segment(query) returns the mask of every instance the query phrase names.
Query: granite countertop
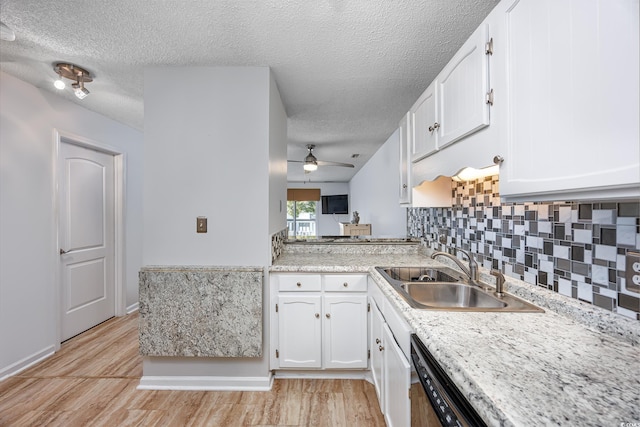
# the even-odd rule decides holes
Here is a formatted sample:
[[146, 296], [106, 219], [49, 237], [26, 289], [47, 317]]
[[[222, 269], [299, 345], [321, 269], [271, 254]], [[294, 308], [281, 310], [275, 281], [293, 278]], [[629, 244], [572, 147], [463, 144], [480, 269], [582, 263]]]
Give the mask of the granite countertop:
[[[373, 267], [378, 266], [425, 266], [442, 264], [420, 254], [324, 254], [284, 253], [269, 269], [274, 272], [368, 272], [389, 301], [406, 320], [488, 425], [513, 426], [565, 425], [596, 426], [619, 426], [623, 423], [640, 423], [640, 323], [547, 290], [507, 277], [507, 291], [544, 308], [545, 313], [500, 313], [428, 311], [412, 309]], [[486, 270], [481, 269], [481, 282], [494, 283]]]

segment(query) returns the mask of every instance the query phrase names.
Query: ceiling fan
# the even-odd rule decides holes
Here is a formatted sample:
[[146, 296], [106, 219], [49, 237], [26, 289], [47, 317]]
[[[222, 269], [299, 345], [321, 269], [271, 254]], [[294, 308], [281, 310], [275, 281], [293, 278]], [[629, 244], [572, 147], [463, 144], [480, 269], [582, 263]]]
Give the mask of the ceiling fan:
[[309, 151], [308, 155], [304, 159], [303, 161], [293, 160], [288, 160], [288, 162], [297, 163], [304, 163], [303, 167], [306, 174], [316, 170], [318, 166], [335, 166], [355, 168], [353, 164], [319, 160], [314, 156], [312, 152], [315, 147], [315, 144], [307, 144], [306, 147]]

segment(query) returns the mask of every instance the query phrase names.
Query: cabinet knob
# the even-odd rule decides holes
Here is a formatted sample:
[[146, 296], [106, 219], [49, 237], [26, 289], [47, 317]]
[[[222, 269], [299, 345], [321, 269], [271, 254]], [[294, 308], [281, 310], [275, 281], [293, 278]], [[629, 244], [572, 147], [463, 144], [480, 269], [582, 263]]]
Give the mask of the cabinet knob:
[[343, 285], [343, 287], [348, 287], [348, 282], [344, 282]]
[[296, 286], [297, 285], [299, 287], [301, 287], [302, 283], [301, 285], [301, 282], [297, 282]]
[[379, 338], [376, 338], [375, 342], [377, 343], [375, 344], [380, 344], [381, 342]]
[[326, 313], [325, 315], [328, 320], [330, 317], [331, 317], [329, 313]]
[[319, 313], [315, 313], [315, 317], [318, 318], [320, 317], [320, 314]]
[[406, 189], [408, 187], [407, 184], [403, 184], [402, 187], [404, 189]]
[[432, 133], [440, 127], [439, 123], [435, 122], [432, 126], [429, 126], [428, 131]]
[[493, 159], [494, 164], [498, 165], [502, 163], [504, 160], [505, 159], [501, 156], [499, 155], [495, 155]]
[[383, 351], [384, 349], [384, 347], [380, 345], [379, 347], [379, 351]]

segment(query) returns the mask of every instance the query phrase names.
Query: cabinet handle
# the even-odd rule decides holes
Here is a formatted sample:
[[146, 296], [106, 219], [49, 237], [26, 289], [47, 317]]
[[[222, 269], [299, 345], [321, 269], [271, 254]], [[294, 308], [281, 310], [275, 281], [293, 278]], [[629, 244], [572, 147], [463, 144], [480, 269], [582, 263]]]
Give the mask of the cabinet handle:
[[302, 283], [301, 285], [301, 282], [297, 282], [296, 286], [297, 285], [299, 287], [301, 287]]
[[502, 163], [504, 160], [505, 159], [501, 156], [499, 155], [495, 155], [493, 159], [494, 164], [498, 165]]
[[428, 131], [432, 133], [440, 127], [439, 123], [435, 122], [432, 126], [429, 126]]
[[328, 320], [330, 317], [331, 317], [329, 313], [325, 313], [327, 314], [325, 315]]
[[375, 342], [377, 343], [375, 344], [380, 344], [381, 342], [379, 338], [376, 338]]
[[384, 349], [384, 347], [383, 346], [379, 346], [379, 351], [383, 351]]
[[343, 287], [348, 287], [348, 282], [344, 282], [343, 285]]
[[320, 314], [319, 313], [315, 313], [315, 317], [318, 318], [320, 317]]

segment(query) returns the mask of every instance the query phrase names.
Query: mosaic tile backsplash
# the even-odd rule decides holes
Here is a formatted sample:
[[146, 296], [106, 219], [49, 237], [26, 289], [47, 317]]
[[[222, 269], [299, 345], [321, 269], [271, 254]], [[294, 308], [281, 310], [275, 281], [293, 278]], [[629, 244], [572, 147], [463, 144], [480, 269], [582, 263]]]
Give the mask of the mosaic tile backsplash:
[[479, 180], [452, 184], [453, 208], [407, 208], [408, 235], [425, 239], [434, 249], [444, 250], [455, 246], [470, 251], [485, 268], [499, 269], [506, 275], [550, 289], [564, 295], [584, 301], [631, 318], [640, 320], [640, 294], [634, 286], [627, 287], [625, 280], [625, 256], [628, 251], [637, 252], [640, 248], [640, 202], [627, 201], [587, 202], [574, 201], [566, 202], [500, 203], [499, 180], [497, 175]]

